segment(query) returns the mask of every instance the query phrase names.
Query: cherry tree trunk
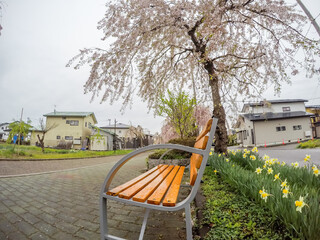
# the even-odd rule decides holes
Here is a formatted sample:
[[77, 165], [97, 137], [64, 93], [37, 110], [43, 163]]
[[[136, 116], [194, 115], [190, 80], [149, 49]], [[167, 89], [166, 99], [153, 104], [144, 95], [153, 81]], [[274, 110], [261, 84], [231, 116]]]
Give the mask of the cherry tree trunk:
[[221, 99], [219, 91], [219, 81], [218, 76], [214, 73], [213, 66], [214, 65], [210, 64], [205, 66], [209, 74], [209, 84], [211, 88], [214, 110], [213, 109], [213, 114], [218, 120], [217, 128], [215, 134], [215, 149], [214, 151], [218, 153], [227, 153], [227, 148], [228, 138], [226, 124], [226, 116], [224, 108], [221, 102]]

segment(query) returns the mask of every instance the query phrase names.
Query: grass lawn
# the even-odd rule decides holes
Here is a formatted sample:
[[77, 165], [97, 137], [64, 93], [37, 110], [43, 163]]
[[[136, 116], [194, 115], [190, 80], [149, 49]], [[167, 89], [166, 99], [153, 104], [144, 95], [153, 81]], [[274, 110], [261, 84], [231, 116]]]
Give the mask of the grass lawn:
[[11, 159], [22, 159], [20, 160], [29, 159], [62, 159], [81, 158], [106, 156], [117, 155], [121, 155], [126, 154], [131, 152], [133, 150], [127, 150], [105, 151], [93, 151], [85, 150], [87, 151], [77, 150], [65, 150], [57, 149], [45, 148], [45, 152], [43, 154], [40, 147], [32, 146], [26, 146], [24, 145], [20, 146], [16, 145], [14, 149], [14, 144], [0, 144], [0, 158]]

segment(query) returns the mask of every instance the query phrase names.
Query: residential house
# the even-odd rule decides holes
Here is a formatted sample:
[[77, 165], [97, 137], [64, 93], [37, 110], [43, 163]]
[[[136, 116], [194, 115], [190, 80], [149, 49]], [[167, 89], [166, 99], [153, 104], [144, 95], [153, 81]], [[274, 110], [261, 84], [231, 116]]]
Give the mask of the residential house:
[[[102, 127], [101, 128], [101, 129], [105, 129], [117, 134], [117, 139], [119, 139], [120, 140], [116, 142], [117, 146], [116, 145], [117, 149], [120, 148], [136, 148], [153, 144], [153, 137], [147, 129], [143, 129], [141, 126], [135, 127], [133, 127], [129, 125], [121, 123], [117, 123], [117, 124], [110, 125]], [[142, 136], [136, 136], [136, 134], [140, 135]]]
[[[72, 144], [72, 148], [77, 149], [86, 148], [89, 144], [89, 137], [92, 133], [91, 125], [97, 124], [96, 118], [93, 112], [61, 112], [55, 111], [44, 115], [46, 118], [46, 128], [54, 126], [51, 130], [46, 133], [44, 141], [46, 147], [55, 147], [65, 142], [65, 143]], [[35, 138], [37, 134], [32, 134], [33, 138], [32, 143], [36, 144], [37, 140]]]
[[114, 133], [109, 131], [109, 130], [99, 128], [99, 127], [94, 126], [90, 126], [90, 127], [92, 131], [90, 138], [90, 143], [89, 148], [90, 150], [101, 151], [113, 150], [115, 135]]
[[5, 141], [7, 140], [11, 129], [9, 128], [9, 124], [11, 123], [1, 123], [0, 126], [0, 139], [1, 141]]
[[281, 99], [279, 100], [270, 100], [244, 104], [243, 108], [236, 125], [237, 131], [237, 142], [244, 146], [259, 146], [288, 143], [311, 139], [312, 135], [310, 117], [314, 114], [306, 113], [305, 103], [308, 100], [300, 99]]
[[313, 114], [315, 115], [311, 117], [312, 133], [314, 138], [320, 138], [320, 105], [308, 105], [310, 106], [306, 106], [306, 111]]

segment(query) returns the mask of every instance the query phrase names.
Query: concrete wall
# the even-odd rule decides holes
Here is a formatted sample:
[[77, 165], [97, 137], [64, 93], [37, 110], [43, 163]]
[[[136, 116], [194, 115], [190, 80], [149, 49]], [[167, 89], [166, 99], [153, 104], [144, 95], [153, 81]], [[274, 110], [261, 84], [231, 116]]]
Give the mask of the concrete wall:
[[[306, 137], [305, 133], [309, 130], [311, 134], [311, 126], [309, 117], [302, 117], [304, 118], [281, 119], [277, 120], [259, 121], [254, 122], [254, 126], [255, 136], [256, 145], [265, 145], [265, 141], [268, 144], [277, 143], [282, 143], [283, 141], [288, 142], [297, 141], [301, 139], [309, 139], [312, 137]], [[280, 127], [281, 126], [285, 126], [287, 130], [283, 131], [277, 131], [276, 127]], [[298, 126], [296, 125], [301, 125], [301, 129], [297, 130], [293, 130], [293, 126]]]
[[[46, 126], [49, 127], [55, 124], [57, 126], [46, 133], [45, 140], [45, 147], [53, 147], [57, 146], [60, 141], [64, 140], [67, 142], [73, 142], [73, 148], [78, 149], [82, 148], [81, 143], [87, 136], [90, 136], [91, 132], [89, 128], [89, 124], [94, 125], [94, 120], [91, 115], [86, 117], [47, 117]], [[78, 126], [74, 126], [67, 124], [67, 120], [75, 120], [79, 121]], [[73, 138], [73, 140], [66, 140], [66, 136], [69, 136]]]

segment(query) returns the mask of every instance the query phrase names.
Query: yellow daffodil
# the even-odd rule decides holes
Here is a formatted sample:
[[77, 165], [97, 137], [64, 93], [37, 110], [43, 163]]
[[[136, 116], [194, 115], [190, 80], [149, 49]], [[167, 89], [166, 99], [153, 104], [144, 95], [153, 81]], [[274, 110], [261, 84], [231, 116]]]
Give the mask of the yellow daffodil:
[[250, 155], [250, 159], [252, 160], [256, 160], [256, 156], [252, 155]]
[[218, 171], [215, 169], [214, 172], [216, 175]]
[[256, 171], [254, 171], [258, 174], [262, 174], [261, 173], [263, 169], [262, 169], [260, 167], [256, 168]]
[[268, 168], [267, 172], [268, 174], [272, 174], [273, 173], [273, 169], [272, 168]]
[[227, 157], [226, 160], [226, 162], [229, 162], [230, 161]]
[[266, 165], [263, 165], [263, 168], [266, 168]]
[[298, 168], [299, 167], [299, 163], [297, 162], [295, 162], [291, 164], [294, 168]]
[[235, 167], [234, 163], [232, 166], [233, 167]]
[[310, 160], [311, 158], [311, 156], [310, 155], [306, 155], [304, 159], [305, 162]]
[[214, 153], [210, 152], [209, 155], [212, 155]]
[[252, 150], [252, 152], [254, 152], [258, 153], [258, 151], [257, 147], [254, 147]]
[[225, 155], [225, 153], [222, 154]]
[[290, 193], [289, 188], [288, 186], [286, 187], [282, 190], [283, 196], [283, 198], [288, 198], [288, 194]]
[[266, 160], [264, 161], [269, 160], [269, 156], [265, 154], [263, 157], [263, 160]]
[[265, 200], [266, 203], [268, 196], [272, 195], [266, 192], [265, 191], [264, 187], [263, 189], [259, 191], [259, 193], [262, 199]]
[[287, 179], [284, 179], [286, 180], [281, 183], [281, 187], [282, 189], [286, 187], [287, 187]]
[[279, 179], [279, 177], [280, 173], [276, 174], [275, 173], [274, 180], [275, 181]]
[[245, 152], [243, 155], [243, 158], [246, 158], [247, 156]]
[[221, 154], [219, 154], [218, 157], [221, 157]]
[[283, 161], [281, 164], [283, 166], [287, 164]]
[[295, 206], [297, 207], [296, 210], [296, 211], [303, 212], [301, 211], [302, 209], [306, 204], [304, 201], [303, 196], [302, 198], [300, 195], [299, 200], [295, 201]]
[[316, 176], [320, 175], [319, 174], [319, 170], [316, 168], [314, 169], [313, 170], [313, 174]]

